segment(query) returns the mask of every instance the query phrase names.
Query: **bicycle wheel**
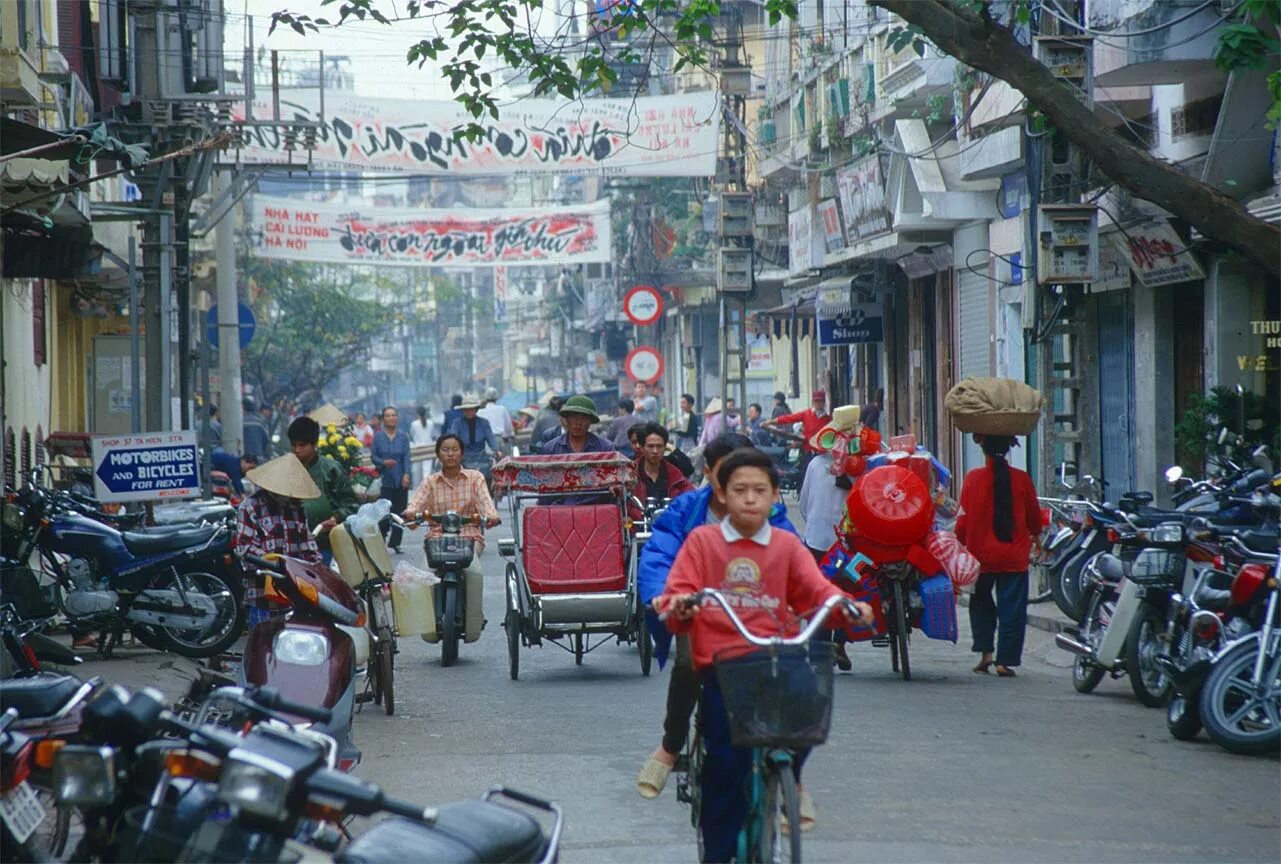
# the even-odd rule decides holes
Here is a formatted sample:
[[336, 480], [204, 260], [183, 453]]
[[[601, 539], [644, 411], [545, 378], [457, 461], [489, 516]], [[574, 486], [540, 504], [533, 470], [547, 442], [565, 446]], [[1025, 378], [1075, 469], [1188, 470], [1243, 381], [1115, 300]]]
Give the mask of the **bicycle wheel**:
[[[772, 765], [768, 768], [759, 844], [756, 860], [769, 864], [801, 861], [801, 837], [799, 807], [799, 796], [791, 761], [778, 765]], [[790, 830], [785, 834], [782, 829], [784, 816]]]
[[389, 716], [394, 715], [394, 666], [395, 640], [390, 627], [383, 627], [379, 629], [378, 637], [380, 645], [378, 658], [379, 670], [378, 677], [385, 713]]
[[909, 638], [905, 589], [902, 580], [894, 580], [894, 596], [896, 631], [895, 639], [891, 644], [897, 643], [898, 650], [897, 652], [903, 680], [911, 681], [911, 673], [908, 652], [908, 642]]

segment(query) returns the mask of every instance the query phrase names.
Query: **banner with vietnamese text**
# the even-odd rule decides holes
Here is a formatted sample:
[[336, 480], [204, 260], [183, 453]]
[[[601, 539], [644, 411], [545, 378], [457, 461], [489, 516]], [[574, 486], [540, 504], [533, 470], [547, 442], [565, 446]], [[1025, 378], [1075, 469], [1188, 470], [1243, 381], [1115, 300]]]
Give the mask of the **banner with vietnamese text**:
[[254, 223], [250, 236], [253, 251], [258, 257], [298, 261], [382, 266], [442, 266], [561, 265], [611, 261], [611, 230], [608, 200], [586, 205], [530, 209], [400, 209], [315, 203], [301, 200], [256, 196], [253, 203]]
[[[521, 100], [501, 108], [499, 118], [474, 119], [457, 102], [362, 98], [350, 93], [325, 93], [322, 117], [319, 98], [310, 91], [280, 96], [280, 117], [297, 122], [321, 122], [312, 161], [316, 168], [355, 171], [398, 171], [418, 174], [483, 175], [526, 173], [607, 174], [637, 176], [709, 176], [715, 174], [720, 112], [717, 92], [704, 91], [633, 99]], [[237, 162], [254, 164], [300, 163], [307, 160], [294, 139], [287, 141], [282, 127], [267, 124], [244, 127], [245, 144], [237, 150]], [[454, 130], [476, 121], [486, 130], [478, 143], [454, 138]], [[254, 119], [259, 125], [273, 116], [270, 101], [260, 100], [254, 106]], [[243, 106], [232, 113], [237, 121], [244, 120]]]

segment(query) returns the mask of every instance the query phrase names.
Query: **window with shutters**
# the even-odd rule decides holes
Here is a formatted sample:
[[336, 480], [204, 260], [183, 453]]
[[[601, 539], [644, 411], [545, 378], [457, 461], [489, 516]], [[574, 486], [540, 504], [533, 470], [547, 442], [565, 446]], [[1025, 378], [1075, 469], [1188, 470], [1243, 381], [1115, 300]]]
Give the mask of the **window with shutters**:
[[16, 441], [13, 428], [7, 427], [5, 434], [3, 466], [4, 482], [11, 489], [17, 489], [16, 474]]
[[45, 449], [45, 440], [42, 425], [38, 424], [36, 429], [35, 442], [34, 461], [36, 466], [41, 466], [47, 463], [47, 459]]
[[42, 280], [32, 282], [33, 355], [34, 363], [38, 366], [46, 364], [46, 307], [45, 284]]
[[32, 467], [32, 451], [30, 431], [24, 426], [21, 433], [20, 458], [22, 476], [25, 477], [29, 474]]

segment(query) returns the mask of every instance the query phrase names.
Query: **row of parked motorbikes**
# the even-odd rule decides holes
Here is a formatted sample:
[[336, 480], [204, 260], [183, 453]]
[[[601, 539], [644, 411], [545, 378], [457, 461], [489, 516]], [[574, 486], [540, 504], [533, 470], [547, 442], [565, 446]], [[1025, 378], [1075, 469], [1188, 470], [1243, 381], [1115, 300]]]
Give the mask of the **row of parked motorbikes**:
[[[375, 574], [352, 586], [331, 569], [290, 559], [250, 560], [269, 593], [286, 602], [291, 612], [253, 629], [234, 677], [203, 667], [188, 693], [172, 707], [155, 690], [129, 691], [47, 669], [49, 663], [74, 667], [80, 657], [40, 631], [56, 616], [65, 618], [74, 634], [96, 634], [99, 653], [108, 654], [127, 632], [146, 645], [202, 659], [224, 654], [243, 633], [243, 575], [229, 548], [235, 511], [214, 502], [167, 514], [173, 525], [143, 528], [139, 515], [107, 513], [85, 494], [55, 489], [34, 471], [21, 490], [5, 492], [0, 611], [0, 861], [74, 860], [123, 861], [551, 861], [557, 856], [562, 820], [556, 804], [507, 789], [493, 789], [482, 798], [430, 809], [395, 799], [348, 773], [360, 759], [351, 736], [354, 704], [374, 700], [391, 713], [395, 645], [388, 592], [391, 567], [370, 565]], [[353, 818], [392, 815], [363, 833], [355, 829]], [[368, 561], [383, 555], [344, 533]], [[444, 533], [457, 539], [460, 526], [450, 523]]]
[[1207, 480], [1190, 481], [1175, 467], [1165, 477], [1175, 489], [1173, 509], [1154, 508], [1152, 494], [1130, 492], [1113, 504], [1093, 499], [1081, 490], [1101, 486], [1089, 477], [1074, 485], [1070, 499], [1050, 502], [1059, 515], [1040, 560], [1056, 603], [1077, 625], [1056, 636], [1056, 644], [1074, 655], [1072, 682], [1078, 692], [1091, 693], [1105, 677], [1127, 678], [1138, 701], [1150, 707], [1166, 707], [1169, 732], [1180, 740], [1192, 740], [1204, 729], [1210, 738], [1233, 753], [1261, 753], [1281, 746], [1281, 561], [1277, 527], [1281, 516], [1281, 478], [1266, 447], [1259, 446], [1240, 464], [1225, 458], [1222, 471]]

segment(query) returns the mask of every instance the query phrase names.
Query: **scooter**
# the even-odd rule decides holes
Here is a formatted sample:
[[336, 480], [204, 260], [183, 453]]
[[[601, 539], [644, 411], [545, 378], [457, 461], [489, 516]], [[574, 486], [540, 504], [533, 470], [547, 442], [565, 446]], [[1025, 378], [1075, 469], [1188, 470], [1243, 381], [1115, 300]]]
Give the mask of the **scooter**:
[[423, 634], [424, 641], [440, 643], [442, 647], [441, 662], [443, 667], [451, 666], [457, 659], [460, 638], [469, 643], [478, 640], [485, 623], [483, 615], [483, 575], [469, 568], [474, 558], [475, 546], [473, 539], [461, 536], [462, 527], [480, 522], [479, 518], [452, 513], [424, 515], [421, 521], [439, 524], [443, 532], [441, 536], [427, 538], [424, 543], [428, 566], [440, 580], [432, 589], [436, 629], [434, 634]]
[[355, 703], [357, 658], [355, 642], [342, 626], [362, 628], [366, 617], [355, 591], [327, 566], [284, 556], [261, 557], [246, 554], [245, 563], [256, 568], [258, 577], [264, 580], [267, 601], [288, 606], [288, 613], [252, 627], [246, 644], [241, 669], [241, 685], [248, 687], [272, 687], [287, 700], [328, 710], [331, 719], [317, 723], [314, 728], [339, 742], [339, 768], [349, 770], [360, 761], [360, 751], [353, 745], [351, 730]]

